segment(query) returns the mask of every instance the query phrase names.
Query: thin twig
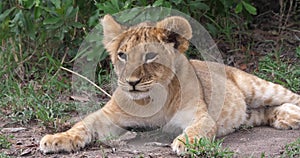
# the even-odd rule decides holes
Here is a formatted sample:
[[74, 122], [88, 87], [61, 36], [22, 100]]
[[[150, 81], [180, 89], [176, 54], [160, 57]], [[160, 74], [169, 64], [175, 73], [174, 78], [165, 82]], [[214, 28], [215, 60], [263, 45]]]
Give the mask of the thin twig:
[[86, 77], [76, 72], [66, 68], [62, 66], [60, 68], [64, 70], [74, 74], [89, 82], [90, 83], [98, 89], [109, 97], [111, 98], [111, 95], [104, 90], [96, 84], [90, 80]]
[[[60, 65], [63, 65], [65, 59], [69, 49], [69, 47], [67, 47], [65, 51], [64, 55], [61, 61]], [[58, 69], [52, 77], [51, 80], [59, 73], [60, 69]]]
[[[73, 41], [75, 39], [76, 33], [76, 27], [74, 27], [74, 30], [73, 35], [71, 39]], [[78, 22], [78, 17], [79, 9], [78, 9], [75, 15], [75, 22]], [[75, 4], [75, 1], [74, 2]]]
[[[291, 11], [292, 13], [293, 0], [290, 0], [290, 4], [288, 5], [290, 5], [286, 16], [284, 24], [284, 28], [286, 28], [288, 21], [290, 17]], [[286, 3], [287, 3], [287, 2], [286, 1]]]
[[289, 28], [285, 28], [288, 30], [294, 32], [300, 33], [300, 30], [293, 29]]

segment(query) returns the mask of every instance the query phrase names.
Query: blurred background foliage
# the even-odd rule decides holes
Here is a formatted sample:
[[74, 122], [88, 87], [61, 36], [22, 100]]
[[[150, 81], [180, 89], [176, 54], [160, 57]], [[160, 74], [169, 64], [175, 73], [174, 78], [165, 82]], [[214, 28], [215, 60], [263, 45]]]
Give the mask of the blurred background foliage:
[[[1, 26], [0, 39], [2, 42], [2, 50], [12, 49], [15, 56], [12, 60], [19, 63], [25, 59], [30, 60], [36, 60], [42, 57], [47, 57], [46, 54], [50, 55], [56, 59], [61, 58], [66, 54], [69, 59], [75, 56], [78, 48], [85, 36], [95, 25], [99, 23], [99, 19], [106, 14], [113, 14], [118, 12], [136, 7], [163, 7], [172, 8], [183, 12], [200, 21], [205, 25], [212, 35], [216, 35], [223, 31], [223, 27], [218, 20], [220, 18], [226, 18], [233, 15], [246, 17], [245, 24], [251, 21], [251, 15], [257, 15], [256, 9], [248, 0], [215, 0], [211, 1], [201, 0], [188, 1], [180, 0], [167, 1], [163, 0], [149, 1], [144, 0], [140, 1], [132, 0], [113, 0], [109, 1], [105, 0], [95, 1], [63, 0], [9, 0], [0, 2], [0, 28]], [[39, 56], [39, 58], [34, 58], [34, 56]]]

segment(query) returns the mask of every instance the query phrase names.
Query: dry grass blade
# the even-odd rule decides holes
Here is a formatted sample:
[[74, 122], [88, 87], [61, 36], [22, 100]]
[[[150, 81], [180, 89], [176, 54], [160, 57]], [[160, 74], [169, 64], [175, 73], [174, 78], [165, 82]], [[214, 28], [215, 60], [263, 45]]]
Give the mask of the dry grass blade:
[[61, 66], [60, 68], [71, 73], [76, 75], [82, 78], [90, 83], [106, 95], [111, 98], [111, 95], [96, 84], [90, 80], [86, 77], [76, 72]]

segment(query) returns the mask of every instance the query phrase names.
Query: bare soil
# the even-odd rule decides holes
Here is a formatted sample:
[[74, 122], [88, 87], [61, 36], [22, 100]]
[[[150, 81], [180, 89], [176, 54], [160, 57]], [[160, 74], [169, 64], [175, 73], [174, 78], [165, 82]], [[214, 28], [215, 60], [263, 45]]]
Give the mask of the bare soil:
[[[173, 139], [169, 137], [161, 137], [161, 139], [155, 143], [151, 139], [140, 141], [142, 139], [137, 139], [136, 134], [128, 140], [121, 140], [114, 142], [112, 146], [108, 146], [104, 144], [94, 143], [85, 148], [80, 151], [72, 153], [64, 153], [43, 155], [43, 154], [39, 152], [39, 141], [43, 135], [49, 132], [39, 126], [40, 125], [22, 126], [26, 129], [21, 129], [20, 126], [15, 126], [7, 125], [11, 128], [7, 128], [5, 122], [1, 124], [0, 128], [2, 128], [1, 133], [8, 136], [13, 134], [13, 137], [8, 140], [13, 144], [9, 149], [0, 149], [0, 152], [13, 157], [49, 157], [53, 158], [60, 157], [64, 158], [71, 157], [78, 157], [82, 158], [95, 157], [138, 157], [142, 156], [151, 158], [162, 157], [166, 158], [177, 157], [172, 151], [169, 145]], [[242, 129], [235, 132], [220, 139], [224, 139], [223, 144], [223, 148], [229, 148], [230, 150], [235, 152], [235, 157], [259, 157], [263, 154], [268, 157], [279, 157], [284, 150], [285, 145], [294, 141], [300, 137], [300, 130], [279, 130], [269, 127], [256, 127], [248, 129]], [[13, 131], [18, 130], [20, 131]]]

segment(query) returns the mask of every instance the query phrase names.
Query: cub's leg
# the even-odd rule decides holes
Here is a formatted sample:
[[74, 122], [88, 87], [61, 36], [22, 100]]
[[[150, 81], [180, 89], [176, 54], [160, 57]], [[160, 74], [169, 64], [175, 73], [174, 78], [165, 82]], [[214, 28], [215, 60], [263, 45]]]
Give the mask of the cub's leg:
[[84, 119], [73, 126], [72, 128], [65, 132], [59, 133], [52, 135], [47, 135], [42, 138], [40, 142], [40, 151], [44, 153], [54, 153], [58, 152], [63, 151], [69, 152], [78, 150], [82, 148], [92, 141], [96, 139], [102, 139], [112, 135], [119, 135], [123, 130], [110, 121], [115, 117], [121, 117], [121, 115], [116, 116], [114, 110], [119, 111], [115, 107], [113, 101], [110, 101], [101, 109], [89, 115]]
[[243, 94], [247, 105], [247, 113], [248, 117], [245, 123], [247, 125], [253, 126], [262, 125], [269, 125], [278, 129], [298, 129], [300, 125], [299, 126], [300, 114], [300, 95], [294, 93], [280, 85], [269, 82], [252, 75], [236, 69], [234, 68], [227, 67], [227, 74], [228, 78], [234, 82]]
[[273, 107], [269, 109], [267, 109], [266, 113], [268, 124], [271, 124], [269, 125], [278, 129], [299, 129], [300, 127], [300, 106], [297, 106], [293, 104], [287, 103], [277, 107]]
[[[184, 113], [183, 116], [178, 115], [174, 117], [181, 117], [178, 119], [183, 119], [187, 116], [191, 118], [192, 120], [190, 124], [185, 127], [183, 133], [176, 138], [174, 140], [171, 146], [174, 152], [175, 152], [179, 155], [185, 152], [186, 150], [186, 145], [185, 145], [187, 141], [186, 137], [191, 145], [192, 144], [197, 140], [204, 137], [207, 138], [211, 138], [216, 135], [217, 127], [216, 123], [208, 113], [202, 108], [203, 109], [199, 108], [198, 109], [193, 116], [193, 114]], [[184, 120], [185, 123], [189, 122], [188, 120], [187, 122]]]
[[269, 125], [275, 128], [280, 129], [299, 129], [300, 127], [300, 107], [296, 105], [288, 103], [286, 103], [280, 106], [266, 107], [254, 109], [249, 109], [247, 113], [248, 115], [247, 120], [245, 124], [248, 126]]

